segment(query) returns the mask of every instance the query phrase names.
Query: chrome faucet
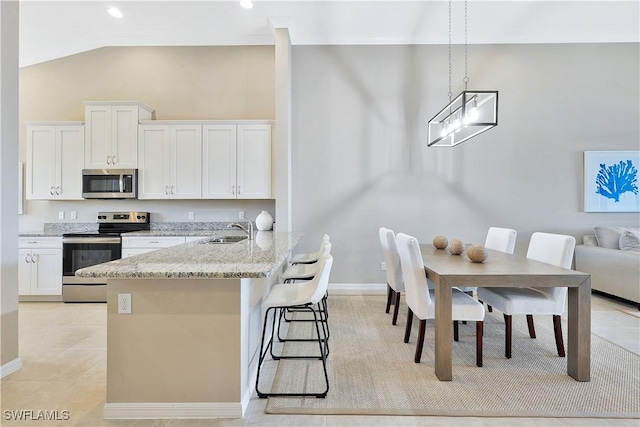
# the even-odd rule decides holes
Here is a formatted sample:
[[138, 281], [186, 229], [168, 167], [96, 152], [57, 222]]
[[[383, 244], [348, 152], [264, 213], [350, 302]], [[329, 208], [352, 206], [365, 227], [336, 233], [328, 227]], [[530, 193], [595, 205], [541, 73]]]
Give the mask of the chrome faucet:
[[249, 240], [254, 240], [254, 231], [253, 224], [251, 220], [247, 220], [248, 224], [246, 228], [241, 225], [242, 224], [236, 223], [232, 223], [230, 224], [226, 227], [227, 229], [232, 228], [238, 228], [246, 232]]

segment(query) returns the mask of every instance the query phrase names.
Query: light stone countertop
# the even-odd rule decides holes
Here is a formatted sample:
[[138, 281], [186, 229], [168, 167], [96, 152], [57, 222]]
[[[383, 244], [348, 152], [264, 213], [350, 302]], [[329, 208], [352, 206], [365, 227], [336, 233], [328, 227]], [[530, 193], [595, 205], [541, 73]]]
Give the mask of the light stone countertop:
[[18, 236], [21, 237], [62, 237], [63, 233], [62, 231], [23, 231], [25, 232], [20, 232]]
[[210, 236], [233, 235], [240, 235], [244, 233], [243, 231], [237, 228], [225, 230], [217, 229], [154, 229], [122, 233], [121, 237], [161, 237], [165, 236], [169, 237], [174, 236]]
[[[124, 279], [155, 279], [170, 278], [174, 279], [233, 278], [253, 278], [268, 277], [274, 274], [287, 257], [289, 253], [298, 243], [301, 234], [281, 232], [264, 231], [257, 232], [253, 241], [247, 239], [236, 243], [224, 244], [201, 244], [196, 241], [161, 249], [155, 251], [76, 270], [76, 276]], [[216, 235], [224, 234], [217, 230]], [[237, 231], [233, 234], [238, 235]]]

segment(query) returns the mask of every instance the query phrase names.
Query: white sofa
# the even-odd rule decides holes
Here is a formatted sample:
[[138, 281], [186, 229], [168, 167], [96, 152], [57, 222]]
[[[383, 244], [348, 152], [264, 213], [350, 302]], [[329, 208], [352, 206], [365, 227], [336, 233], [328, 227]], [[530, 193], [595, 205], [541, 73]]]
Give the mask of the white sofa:
[[[640, 311], [640, 252], [637, 239], [640, 232], [637, 227], [595, 227], [596, 235], [585, 235], [583, 244], [575, 247], [575, 269], [591, 274], [591, 288], [595, 290], [631, 301], [637, 304]], [[619, 247], [622, 242], [623, 248]]]

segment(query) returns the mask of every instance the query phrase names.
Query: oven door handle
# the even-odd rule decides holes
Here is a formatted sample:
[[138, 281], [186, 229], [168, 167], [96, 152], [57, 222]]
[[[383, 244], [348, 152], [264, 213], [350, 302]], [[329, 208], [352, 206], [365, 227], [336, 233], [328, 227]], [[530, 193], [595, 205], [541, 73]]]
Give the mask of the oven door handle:
[[110, 244], [114, 243], [117, 244], [121, 243], [121, 239], [118, 237], [65, 237], [62, 239], [62, 243], [77, 244], [107, 243]]
[[119, 176], [119, 189], [120, 193], [123, 193], [124, 191], [124, 176], [125, 175], [121, 174]]

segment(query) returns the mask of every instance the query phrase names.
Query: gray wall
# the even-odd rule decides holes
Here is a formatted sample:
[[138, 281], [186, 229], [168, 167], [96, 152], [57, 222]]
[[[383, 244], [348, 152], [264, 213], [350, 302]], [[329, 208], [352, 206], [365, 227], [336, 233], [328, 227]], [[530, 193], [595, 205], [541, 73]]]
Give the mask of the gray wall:
[[[377, 230], [382, 225], [429, 241], [439, 233], [471, 243], [483, 243], [488, 226], [514, 227], [519, 232], [516, 252], [524, 253], [532, 231], [567, 233], [579, 238], [599, 224], [622, 225], [639, 223], [638, 213], [583, 213], [583, 152], [587, 150], [640, 150], [639, 110], [639, 44], [549, 44], [541, 45], [500, 45], [470, 46], [469, 69], [469, 89], [500, 90], [499, 126], [454, 148], [426, 148], [426, 122], [448, 102], [447, 46], [293, 46], [293, 229], [305, 232], [299, 251], [316, 250], [323, 232], [331, 234], [335, 259], [332, 283], [384, 283]], [[454, 49], [453, 94], [462, 91], [463, 63], [461, 46]]]

